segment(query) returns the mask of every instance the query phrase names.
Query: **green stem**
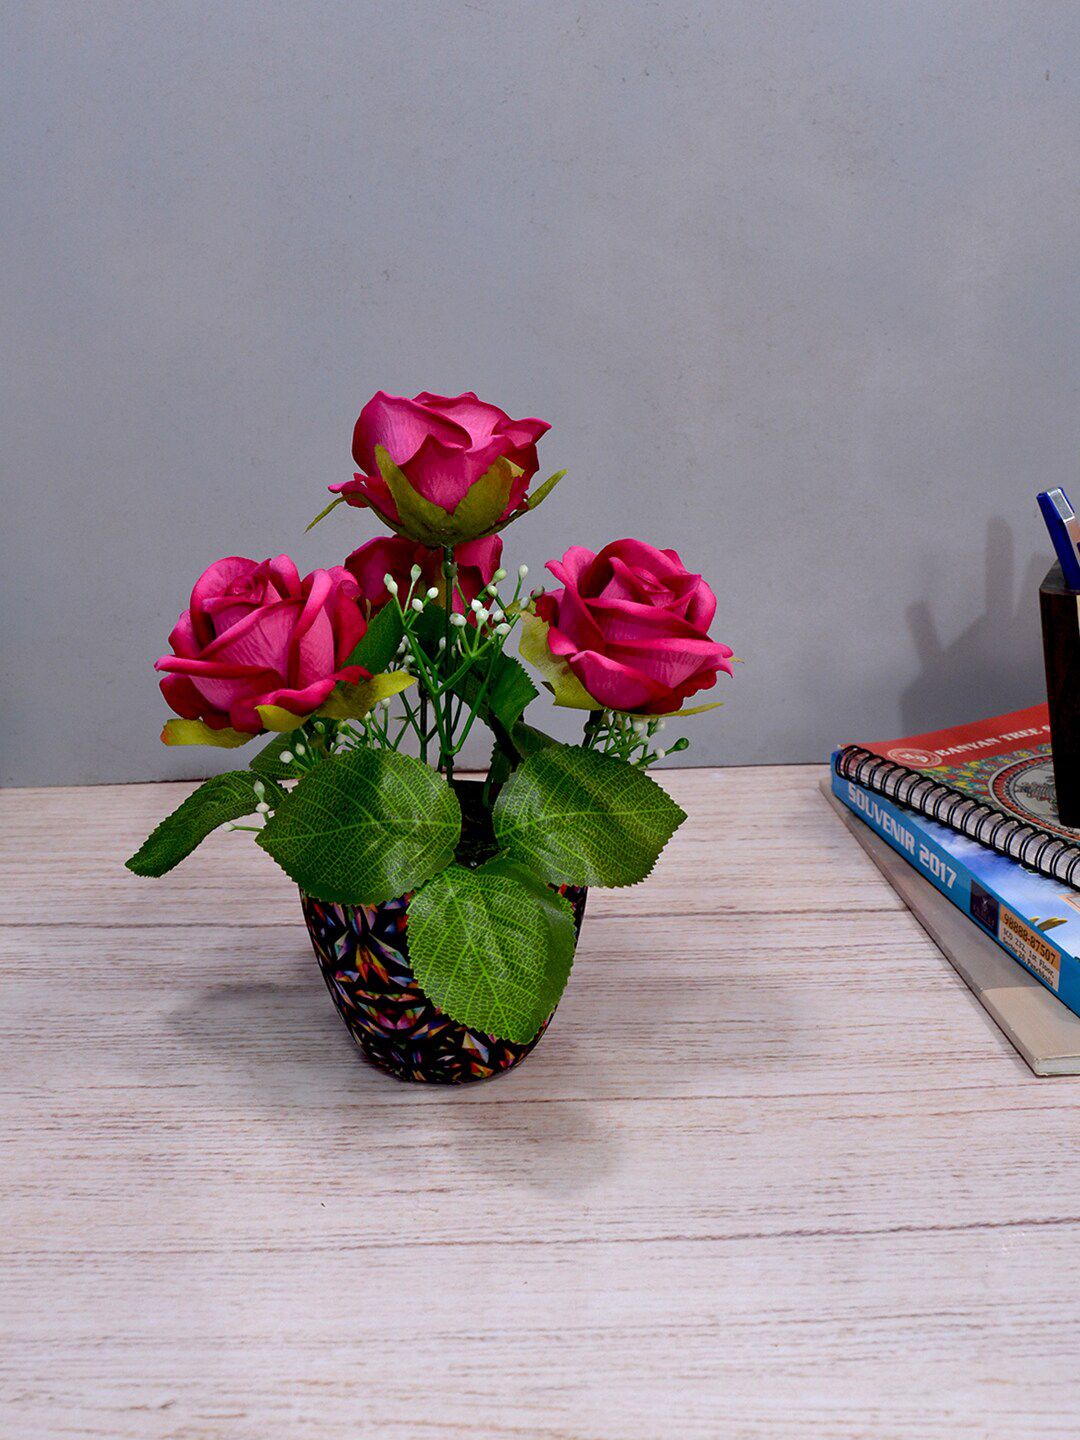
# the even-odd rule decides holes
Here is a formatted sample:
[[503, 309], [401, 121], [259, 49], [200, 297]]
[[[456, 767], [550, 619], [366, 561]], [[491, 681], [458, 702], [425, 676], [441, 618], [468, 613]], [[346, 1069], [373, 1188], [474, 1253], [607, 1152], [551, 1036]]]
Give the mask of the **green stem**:
[[[472, 651], [466, 650], [466, 658], [453, 674], [441, 682], [438, 692], [440, 696], [446, 693], [472, 668], [476, 661], [479, 651], [477, 650]], [[462, 634], [462, 639], [463, 646], [467, 646], [468, 642], [467, 632], [470, 627], [463, 627]]]
[[494, 669], [490, 667], [478, 691], [475, 703], [471, 708], [470, 713], [460, 737], [454, 747], [453, 754], [457, 754], [462, 749], [486, 696]]
[[584, 726], [584, 747], [588, 749], [594, 748], [603, 724], [603, 710], [595, 710], [590, 712]]
[[387, 746], [397, 752], [402, 740], [411, 727], [409, 718], [407, 716], [401, 723], [396, 735]]
[[428, 710], [429, 704], [427, 692], [421, 689], [419, 708], [421, 737], [420, 742], [420, 758], [426, 764], [428, 760], [428, 743], [429, 725]]
[[[443, 549], [444, 605], [444, 641], [442, 664], [444, 682], [449, 678], [452, 664], [452, 628], [451, 619], [453, 612], [455, 572], [452, 547], [446, 545]], [[452, 781], [454, 768], [453, 723], [451, 719], [448, 735], [444, 738], [440, 730], [440, 767], [448, 781]], [[446, 713], [450, 714], [450, 703]]]
[[406, 714], [407, 722], [422, 743], [423, 740], [423, 731], [420, 725], [415, 711], [405, 696], [403, 691], [399, 697]]

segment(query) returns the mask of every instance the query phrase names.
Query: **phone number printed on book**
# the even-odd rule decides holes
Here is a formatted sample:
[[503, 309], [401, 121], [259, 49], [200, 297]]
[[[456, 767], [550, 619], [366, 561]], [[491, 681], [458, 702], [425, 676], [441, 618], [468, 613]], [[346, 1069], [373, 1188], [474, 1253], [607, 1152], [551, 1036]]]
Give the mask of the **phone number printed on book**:
[[1053, 990], [1057, 992], [1060, 976], [1060, 957], [1056, 950], [1045, 942], [1037, 932], [1004, 906], [1000, 910], [1000, 939], [1015, 954]]

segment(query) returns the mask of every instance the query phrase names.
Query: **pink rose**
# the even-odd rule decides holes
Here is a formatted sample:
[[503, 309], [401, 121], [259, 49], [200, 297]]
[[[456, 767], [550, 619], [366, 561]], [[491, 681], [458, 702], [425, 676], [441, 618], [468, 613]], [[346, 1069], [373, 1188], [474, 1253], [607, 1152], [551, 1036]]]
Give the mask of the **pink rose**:
[[551, 653], [566, 663], [589, 695], [607, 709], [662, 715], [679, 710], [686, 698], [714, 684], [719, 670], [731, 674], [732, 649], [707, 637], [716, 607], [715, 595], [700, 576], [688, 573], [675, 550], [660, 550], [636, 539], [621, 539], [608, 544], [598, 555], [576, 545], [547, 567], [565, 587], [537, 598], [536, 614], [550, 625], [547, 638]]
[[[374, 538], [348, 556], [343, 565], [357, 581], [361, 599], [373, 614], [389, 600], [389, 592], [385, 589], [384, 578], [388, 573], [397, 581], [400, 597], [404, 596], [412, 582], [411, 571], [414, 564], [421, 567], [421, 579], [416, 582], [418, 595], [433, 586], [443, 589], [442, 553], [398, 535]], [[498, 535], [463, 543], [455, 547], [454, 557], [458, 567], [457, 586], [464, 592], [465, 604], [471, 603], [492, 580], [501, 558], [502, 542]], [[460, 613], [466, 608], [455, 589], [453, 609]]]
[[154, 668], [167, 672], [159, 687], [171, 708], [184, 718], [202, 720], [212, 729], [230, 728], [253, 734], [265, 729], [255, 706], [276, 705], [298, 715], [308, 715], [322, 704], [339, 681], [356, 682], [369, 672], [344, 663], [366, 629], [355, 580], [341, 567], [315, 571], [301, 581], [293, 561], [284, 555], [259, 563], [243, 557], [229, 557], [213, 563], [195, 583], [190, 602], [169, 638], [174, 654], [159, 658]]
[[513, 420], [500, 408], [482, 401], [472, 392], [449, 398], [424, 392], [412, 399], [388, 395], [380, 390], [362, 409], [354, 430], [353, 456], [360, 470], [353, 479], [328, 488], [342, 495], [348, 503], [362, 508], [370, 504], [396, 524], [399, 512], [378, 469], [375, 448], [382, 444], [418, 494], [452, 514], [471, 486], [502, 457], [524, 471], [513, 483], [504, 517], [519, 507], [538, 468], [536, 443], [551, 426], [538, 419]]

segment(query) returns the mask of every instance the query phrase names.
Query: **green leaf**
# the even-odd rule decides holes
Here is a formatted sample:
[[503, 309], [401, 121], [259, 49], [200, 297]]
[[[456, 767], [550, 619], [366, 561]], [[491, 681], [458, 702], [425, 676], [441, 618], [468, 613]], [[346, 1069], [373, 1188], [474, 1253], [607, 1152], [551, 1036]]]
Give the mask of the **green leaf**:
[[556, 705], [566, 708], [597, 710], [604, 707], [590, 696], [564, 660], [552, 653], [548, 644], [549, 624], [527, 610], [521, 617], [522, 626], [519, 651], [524, 659], [541, 671], [546, 686], [553, 694]]
[[502, 652], [495, 663], [494, 672], [485, 702], [488, 709], [507, 730], [512, 730], [529, 704], [537, 698], [538, 692], [529, 675], [517, 660]]
[[[166, 873], [193, 851], [203, 839], [222, 824], [253, 813], [261, 798], [274, 805], [285, 794], [268, 776], [261, 777], [247, 770], [223, 773], [208, 780], [184, 800], [179, 807], [161, 822], [126, 864], [137, 876], [158, 877]], [[261, 794], [254, 789], [257, 782], [263, 787]]]
[[[492, 721], [509, 733], [516, 724], [525, 709], [537, 696], [538, 692], [524, 668], [511, 656], [499, 651], [490, 660], [491, 677], [480, 706], [480, 718], [494, 728]], [[484, 677], [484, 664], [478, 663], [476, 667], [469, 670], [453, 688], [472, 707], [479, 696]]]
[[528, 498], [526, 502], [527, 510], [532, 511], [543, 502], [565, 475], [568, 471], [562, 470], [552, 475], [539, 486]]
[[488, 777], [490, 784], [501, 786], [508, 778], [518, 761], [544, 748], [561, 744], [554, 737], [520, 720], [509, 733], [496, 731], [496, 739], [489, 764]]
[[396, 695], [415, 683], [416, 677], [402, 671], [380, 673], [355, 684], [339, 683], [317, 713], [321, 716], [337, 719], [364, 718], [379, 701]]
[[486, 784], [491, 787], [501, 787], [509, 777], [512, 772], [514, 763], [516, 757], [507, 750], [501, 739], [497, 737], [493, 746], [489, 762]]
[[160, 739], [167, 745], [190, 745], [201, 744], [221, 748], [236, 748], [253, 739], [252, 735], [229, 728], [213, 729], [201, 720], [171, 719], [165, 722]]
[[366, 631], [344, 663], [348, 666], [360, 666], [372, 674], [386, 670], [396, 653], [403, 634], [401, 617], [396, 606], [387, 602], [369, 621]]
[[423, 990], [452, 1020], [517, 1044], [531, 1040], [560, 1000], [573, 963], [576, 938], [571, 905], [525, 868], [501, 856], [474, 871], [456, 864], [446, 868], [413, 896], [408, 908], [409, 962]]
[[577, 746], [555, 745], [541, 749], [526, 759], [505, 784], [494, 807], [494, 830], [502, 848], [551, 883], [619, 887], [636, 883], [648, 876], [665, 845], [686, 814], [645, 772], [625, 761]]
[[456, 797], [442, 775], [409, 756], [386, 751], [361, 750], [323, 760], [285, 797], [257, 840], [302, 889], [317, 899], [369, 906], [402, 895], [424, 883], [452, 861], [461, 828], [461, 811]]
[[383, 446], [376, 446], [375, 453], [380, 472], [391, 494], [398, 512], [398, 523], [392, 527], [432, 548], [451, 546], [492, 533], [496, 529], [508, 503], [516, 467], [501, 457], [472, 484], [453, 512], [448, 512], [419, 494]]
[[305, 534], [311, 530], [340, 504], [345, 503], [345, 497], [342, 495], [336, 495], [325, 507], [305, 528]]
[[562, 743], [546, 733], [524, 722], [520, 722], [513, 727], [512, 736], [514, 745], [519, 754], [524, 758], [550, 746], [555, 746]]
[[281, 753], [290, 753], [295, 740], [288, 734], [278, 734], [250, 760], [250, 768], [256, 776], [276, 780], [296, 778], [305, 773], [303, 767], [294, 759], [287, 764], [280, 760]]

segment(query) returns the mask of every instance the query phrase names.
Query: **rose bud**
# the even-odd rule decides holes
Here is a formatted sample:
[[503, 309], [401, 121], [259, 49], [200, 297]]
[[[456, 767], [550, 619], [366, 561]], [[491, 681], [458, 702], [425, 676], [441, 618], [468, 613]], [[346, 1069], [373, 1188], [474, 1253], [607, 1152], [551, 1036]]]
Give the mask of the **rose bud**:
[[[539, 419], [512, 420], [501, 408], [478, 399], [472, 392], [449, 398], [424, 392], [411, 399], [379, 392], [363, 407], [354, 430], [353, 455], [359, 470], [354, 479], [329, 488], [351, 505], [373, 508], [391, 529], [432, 546], [453, 544], [487, 535], [525, 507], [529, 485], [538, 468], [536, 444], [550, 426]], [[471, 496], [469, 511], [456, 514], [462, 501], [483, 480], [479, 493]]]

